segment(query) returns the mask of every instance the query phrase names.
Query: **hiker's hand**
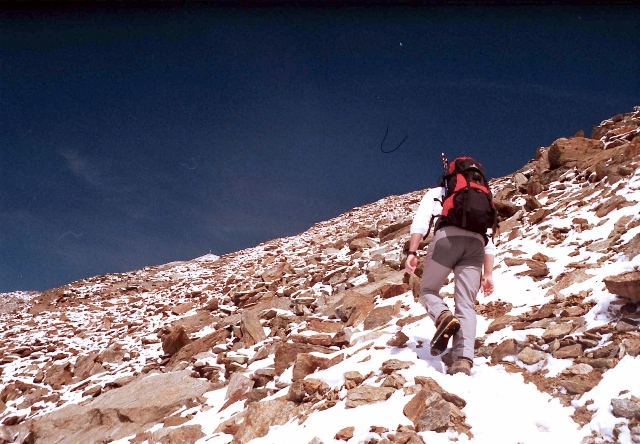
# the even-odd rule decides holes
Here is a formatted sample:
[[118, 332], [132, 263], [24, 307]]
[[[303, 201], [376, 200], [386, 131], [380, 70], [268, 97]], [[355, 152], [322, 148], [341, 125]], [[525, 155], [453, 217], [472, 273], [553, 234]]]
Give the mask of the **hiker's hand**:
[[493, 293], [494, 289], [494, 284], [492, 275], [484, 275], [481, 282], [481, 287], [485, 297], [490, 295]]
[[407, 273], [412, 274], [415, 272], [417, 266], [418, 260], [416, 256], [412, 254], [408, 256], [406, 261], [405, 262], [405, 269]]

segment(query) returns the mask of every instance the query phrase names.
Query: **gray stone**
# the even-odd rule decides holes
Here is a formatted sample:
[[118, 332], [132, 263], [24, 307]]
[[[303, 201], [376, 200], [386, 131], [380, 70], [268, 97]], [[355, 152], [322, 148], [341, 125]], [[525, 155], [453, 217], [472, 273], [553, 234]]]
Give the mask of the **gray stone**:
[[612, 399], [611, 402], [613, 414], [618, 417], [623, 417], [629, 419], [634, 419], [632, 418], [640, 419], [640, 403], [629, 399]]

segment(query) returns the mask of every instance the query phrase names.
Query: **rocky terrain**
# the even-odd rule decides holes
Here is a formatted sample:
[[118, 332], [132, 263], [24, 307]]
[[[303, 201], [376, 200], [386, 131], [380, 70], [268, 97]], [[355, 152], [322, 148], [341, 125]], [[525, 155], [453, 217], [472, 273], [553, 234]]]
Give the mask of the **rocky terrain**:
[[[430, 357], [428, 344], [434, 328], [415, 296], [419, 279], [402, 271], [411, 218], [425, 190], [389, 197], [318, 224], [298, 236], [272, 240], [255, 247], [220, 257], [211, 254], [197, 259], [86, 279], [40, 293], [0, 294], [0, 443], [297, 443], [408, 444], [450, 442], [640, 442], [640, 186], [640, 106], [631, 112], [602, 121], [587, 138], [582, 132], [538, 149], [534, 158], [520, 170], [491, 182], [501, 218], [494, 275], [497, 290], [489, 297], [479, 296], [476, 310], [479, 318], [475, 365], [471, 376], [445, 374], [450, 356]], [[453, 281], [441, 293], [452, 304]]]

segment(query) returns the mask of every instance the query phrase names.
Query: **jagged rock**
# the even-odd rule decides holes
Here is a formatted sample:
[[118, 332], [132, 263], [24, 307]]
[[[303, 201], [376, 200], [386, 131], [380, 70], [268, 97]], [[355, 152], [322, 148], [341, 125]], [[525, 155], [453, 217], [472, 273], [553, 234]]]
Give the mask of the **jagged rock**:
[[[98, 355], [96, 352], [91, 354], [78, 356], [75, 363], [73, 371], [74, 376], [82, 380], [83, 380], [91, 376], [104, 371], [104, 367], [100, 363], [96, 362]], [[42, 382], [41, 376], [37, 376], [34, 379], [34, 383]], [[39, 375], [43, 375], [41, 371]]]
[[491, 354], [491, 362], [495, 364], [501, 361], [508, 356], [514, 356], [518, 352], [518, 348], [517, 343], [514, 339], [506, 339], [497, 346], [496, 346]]
[[206, 435], [203, 433], [200, 425], [188, 425], [177, 428], [165, 428], [169, 427], [166, 423], [164, 427], [151, 433], [148, 432], [147, 439], [148, 442], [163, 444], [195, 444], [195, 442]]
[[297, 403], [297, 404], [302, 403], [306, 395], [305, 388], [304, 390], [303, 380], [299, 380], [293, 382], [289, 387], [287, 394], [287, 400]]
[[344, 428], [337, 432], [335, 436], [334, 435], [334, 439], [338, 440], [347, 441], [351, 439], [354, 436], [355, 428], [354, 426], [350, 426]]
[[615, 294], [631, 299], [640, 300], [640, 271], [630, 271], [617, 275], [608, 277], [603, 280], [606, 287], [609, 292]]
[[560, 380], [558, 384], [572, 394], [582, 394], [592, 389], [597, 385], [601, 378], [601, 375], [597, 372], [592, 372], [586, 375], [576, 375], [566, 379]]
[[162, 346], [163, 350], [166, 355], [172, 356], [176, 353], [183, 347], [191, 342], [191, 341], [183, 326], [179, 326], [175, 328], [171, 332], [163, 337], [162, 342]]
[[247, 392], [252, 389], [254, 385], [254, 381], [245, 376], [240, 373], [233, 373], [230, 378], [229, 382], [225, 396], [225, 400], [229, 399], [237, 395], [238, 393], [243, 394]]
[[382, 287], [380, 295], [383, 299], [387, 299], [398, 296], [405, 293], [410, 290], [409, 284], [405, 283], [399, 284], [388, 284]]
[[562, 138], [558, 139], [549, 147], [548, 154], [548, 160], [550, 169], [556, 169], [565, 166], [571, 166], [576, 165], [591, 157], [595, 154], [604, 149], [604, 145], [602, 141], [584, 138], [575, 137], [570, 139]]
[[432, 431], [440, 429], [448, 425], [451, 417], [451, 409], [450, 404], [446, 401], [437, 393], [433, 391], [422, 390], [412, 398], [405, 406], [403, 410], [404, 415], [412, 421], [417, 431]]
[[345, 406], [348, 408], [354, 408], [358, 406], [386, 400], [397, 390], [391, 387], [378, 387], [367, 385], [363, 385], [349, 390], [348, 389]]
[[395, 317], [399, 314], [401, 306], [401, 302], [399, 300], [395, 305], [391, 306], [376, 307], [370, 312], [364, 320], [364, 330], [372, 330], [376, 328], [384, 325], [388, 323]]
[[399, 389], [403, 387], [406, 383], [407, 382], [405, 378], [400, 375], [396, 373], [393, 373], [385, 378], [385, 379], [381, 385], [383, 387], [390, 387], [395, 389]]
[[579, 363], [573, 365], [565, 370], [569, 373], [575, 375], [586, 375], [593, 371], [593, 367], [591, 365], [584, 363]]
[[376, 246], [376, 242], [368, 238], [359, 238], [354, 240], [349, 243], [349, 248], [351, 251], [355, 251], [369, 249], [373, 248]]
[[563, 322], [564, 323], [558, 323], [552, 324], [543, 332], [542, 337], [546, 342], [552, 341], [556, 339], [561, 338], [569, 334], [573, 331], [574, 327], [572, 324]]
[[508, 315], [504, 315], [497, 318], [490, 324], [485, 333], [488, 334], [501, 330], [505, 328], [513, 323], [518, 321], [520, 319], [517, 317]]
[[296, 360], [293, 369], [292, 381], [295, 381], [303, 379], [308, 375], [313, 373], [318, 369], [327, 369], [340, 362], [344, 359], [344, 355], [340, 354], [331, 359], [320, 357], [307, 353], [300, 353], [296, 356]]
[[266, 339], [266, 335], [258, 317], [253, 311], [243, 311], [240, 323], [243, 335], [243, 342], [249, 347]]
[[611, 399], [612, 411], [615, 416], [630, 419], [640, 419], [640, 400], [624, 399], [616, 399]]
[[626, 354], [634, 357], [640, 355], [640, 339], [636, 338], [635, 339], [631, 338], [632, 339], [624, 339], [623, 342]]
[[391, 347], [404, 347], [408, 341], [409, 337], [401, 331], [397, 331], [394, 337], [387, 342], [387, 345]]
[[54, 365], [46, 371], [46, 375], [43, 382], [49, 385], [56, 390], [61, 389], [63, 385], [66, 385], [70, 383], [73, 377], [72, 367], [71, 363], [62, 364]]
[[315, 352], [329, 354], [335, 351], [324, 347], [322, 347], [299, 343], [289, 343], [285, 342], [278, 345], [275, 353], [274, 362], [275, 374], [279, 375], [290, 366], [296, 362], [298, 354], [305, 353]]
[[120, 364], [123, 362], [124, 356], [126, 352], [123, 349], [121, 344], [117, 343], [102, 351], [96, 359], [96, 361], [103, 363], [113, 363]]
[[442, 398], [459, 408], [464, 408], [466, 405], [466, 401], [462, 398], [456, 395], [446, 391], [432, 378], [423, 376], [415, 376], [415, 383], [421, 386], [423, 390], [429, 391], [433, 391], [437, 393], [442, 396]]
[[606, 201], [596, 207], [596, 216], [600, 217], [600, 218], [604, 217], [612, 211], [618, 208], [622, 205], [628, 201], [622, 196], [618, 195], [614, 195], [614, 196], [610, 198]]
[[554, 317], [556, 315], [554, 314], [555, 306], [551, 305], [547, 304], [549, 305], [544, 305], [537, 310], [533, 313], [526, 316], [526, 321], [537, 321], [542, 319]]
[[335, 308], [335, 313], [340, 320], [344, 322], [346, 326], [355, 326], [360, 324], [369, 314], [374, 308], [374, 299], [373, 295], [364, 296], [358, 293], [350, 293], [343, 298], [342, 303]]
[[413, 365], [413, 362], [407, 361], [403, 361], [395, 359], [384, 361], [380, 369], [384, 374], [390, 374], [396, 371], [409, 368]]
[[624, 333], [633, 332], [638, 330], [638, 328], [634, 320], [628, 319], [621, 319], [620, 321], [616, 323], [615, 330], [619, 332]]
[[125, 387], [109, 391], [92, 401], [83, 405], [73, 404], [45, 415], [26, 420], [25, 428], [31, 432], [39, 444], [72, 444], [82, 442], [99, 442], [119, 439], [147, 429], [184, 405], [190, 399], [199, 397], [211, 389], [210, 383], [190, 377], [190, 370], [163, 374], [154, 374], [139, 378]]
[[532, 365], [538, 363], [546, 358], [546, 353], [538, 350], [535, 350], [530, 347], [525, 347], [517, 356], [522, 362], [528, 365]]
[[640, 233], [637, 233], [631, 240], [620, 247], [620, 252], [624, 254], [631, 260], [637, 256], [640, 252]]
[[560, 348], [553, 353], [553, 357], [558, 359], [575, 358], [582, 356], [583, 354], [581, 345], [577, 344], [566, 346]]
[[267, 401], [254, 402], [249, 405], [242, 416], [244, 421], [232, 440], [233, 444], [244, 444], [256, 438], [264, 436], [269, 432], [269, 428], [274, 426], [283, 425], [295, 417], [302, 411], [302, 407], [293, 402], [289, 401], [282, 397]]
[[208, 351], [216, 345], [225, 342], [228, 337], [230, 337], [230, 333], [225, 329], [220, 329], [201, 338], [199, 338], [184, 346], [175, 354], [171, 358], [167, 366], [171, 368], [181, 361], [189, 361], [194, 356], [205, 351]]
[[550, 212], [550, 210], [546, 208], [540, 208], [532, 214], [530, 215], [528, 219], [530, 224], [535, 225], [539, 223], [546, 218], [546, 217]]
[[515, 275], [520, 276], [543, 277], [548, 275], [549, 271], [547, 265], [543, 262], [535, 260], [526, 260], [525, 262], [529, 268], [529, 270], [518, 273]]
[[178, 315], [184, 314], [188, 312], [192, 309], [193, 309], [195, 305], [192, 301], [187, 303], [181, 304], [172, 308], [171, 311], [173, 314]]
[[344, 375], [343, 375], [346, 381], [353, 381], [356, 385], [360, 385], [365, 379], [363, 375], [362, 376], [360, 372], [354, 371], [348, 371], [350, 372], [345, 372]]
[[271, 282], [281, 278], [286, 274], [294, 274], [294, 269], [290, 264], [286, 262], [282, 262], [275, 265], [265, 271], [261, 274], [261, 278], [266, 282]]

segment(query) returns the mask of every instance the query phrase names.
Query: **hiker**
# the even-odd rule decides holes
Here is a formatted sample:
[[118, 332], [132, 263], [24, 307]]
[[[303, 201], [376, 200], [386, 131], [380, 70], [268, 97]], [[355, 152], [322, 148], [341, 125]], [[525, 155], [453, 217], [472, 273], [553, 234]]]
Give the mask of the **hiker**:
[[[492, 273], [494, 261], [495, 247], [491, 239], [487, 235], [487, 228], [497, 229], [497, 218], [490, 191], [486, 182], [482, 165], [468, 157], [460, 157], [449, 163], [443, 155], [443, 163], [446, 168], [439, 187], [431, 189], [424, 196], [415, 215], [410, 230], [411, 236], [404, 269], [411, 275], [415, 272], [418, 260], [416, 254], [420, 243], [435, 221], [434, 235], [427, 248], [419, 294], [419, 299], [436, 325], [436, 333], [431, 343], [431, 355], [438, 355], [446, 350], [449, 338], [453, 336], [452, 351], [453, 363], [447, 371], [448, 375], [461, 372], [469, 376], [473, 363], [476, 326], [475, 299], [481, 286], [485, 296], [490, 295], [494, 289]], [[455, 285], [454, 295], [455, 315], [451, 312], [438, 293], [452, 269], [454, 271]], [[468, 189], [472, 196], [463, 196]], [[471, 217], [475, 220], [464, 220]]]

